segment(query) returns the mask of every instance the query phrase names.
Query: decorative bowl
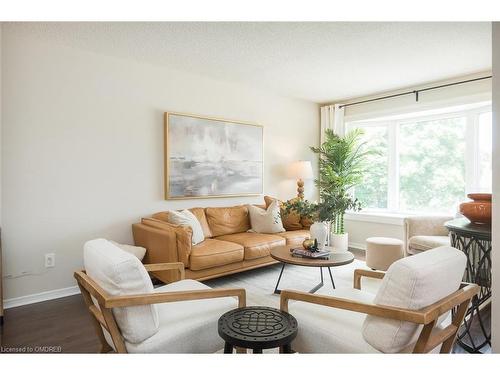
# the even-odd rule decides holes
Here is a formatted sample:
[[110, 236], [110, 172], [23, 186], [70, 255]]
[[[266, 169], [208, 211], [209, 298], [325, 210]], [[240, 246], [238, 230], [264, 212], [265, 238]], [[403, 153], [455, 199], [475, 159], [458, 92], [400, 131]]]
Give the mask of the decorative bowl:
[[482, 225], [491, 223], [492, 213], [491, 209], [492, 209], [492, 194], [477, 193], [475, 194], [469, 194], [466, 196], [474, 201], [470, 202], [465, 202], [460, 204], [459, 209], [460, 213], [468, 219], [473, 223]]

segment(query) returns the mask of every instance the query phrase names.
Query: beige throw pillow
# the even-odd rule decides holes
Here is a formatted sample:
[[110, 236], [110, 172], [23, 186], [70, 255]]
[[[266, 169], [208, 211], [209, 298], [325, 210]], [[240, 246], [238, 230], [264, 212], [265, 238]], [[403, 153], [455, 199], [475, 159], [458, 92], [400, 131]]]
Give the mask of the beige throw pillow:
[[124, 251], [129, 253], [135, 256], [141, 261], [142, 261], [146, 253], [146, 248], [138, 246], [136, 246], [125, 244], [120, 244], [114, 241], [110, 240], [109, 242], [110, 242]]
[[266, 210], [255, 206], [250, 205], [248, 206], [251, 226], [252, 231], [259, 233], [277, 233], [285, 231], [280, 215], [280, 209], [278, 201], [273, 201]]
[[191, 227], [192, 231], [192, 245], [195, 245], [205, 240], [203, 230], [199, 221], [193, 213], [186, 209], [182, 211], [168, 211], [168, 219], [171, 224], [182, 225]]

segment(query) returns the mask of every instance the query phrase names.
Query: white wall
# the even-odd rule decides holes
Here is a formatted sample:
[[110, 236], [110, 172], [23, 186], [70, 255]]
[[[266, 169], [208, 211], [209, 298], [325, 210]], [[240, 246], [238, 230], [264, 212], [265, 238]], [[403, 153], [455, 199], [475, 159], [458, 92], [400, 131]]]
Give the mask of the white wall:
[[[4, 98], [3, 149], [3, 246], [6, 272], [15, 276], [24, 272], [39, 274], [5, 280], [5, 299], [74, 285], [72, 272], [82, 266], [82, 245], [88, 239], [104, 237], [127, 243], [132, 243], [131, 225], [142, 217], [160, 210], [199, 206], [217, 206], [262, 202], [262, 197], [215, 199], [170, 202], [163, 199], [163, 113], [168, 110], [253, 122], [265, 125], [265, 192], [283, 198], [295, 196], [295, 182], [286, 179], [284, 172], [287, 163], [299, 159], [312, 159], [315, 172], [317, 167], [308, 147], [319, 143], [319, 112], [317, 104], [288, 98], [233, 84], [213, 80], [162, 67], [109, 57], [16, 36], [14, 28], [5, 24], [3, 39]], [[44, 253], [56, 252], [56, 268], [44, 269]], [[315, 198], [311, 181], [306, 188], [310, 198]]]
[[345, 219], [345, 229], [349, 235], [349, 246], [354, 248], [366, 250], [366, 239], [370, 237], [389, 237], [404, 240], [403, 223], [403, 219], [399, 218], [388, 220], [384, 223], [384, 218], [377, 217], [379, 218], [373, 218], [362, 220]]
[[493, 53], [492, 57], [493, 61], [493, 156], [493, 210], [492, 233], [492, 292], [493, 296], [492, 313], [492, 349], [494, 353], [500, 353], [500, 254], [498, 250], [500, 242], [500, 203], [499, 199], [500, 195], [500, 22], [493, 22]]

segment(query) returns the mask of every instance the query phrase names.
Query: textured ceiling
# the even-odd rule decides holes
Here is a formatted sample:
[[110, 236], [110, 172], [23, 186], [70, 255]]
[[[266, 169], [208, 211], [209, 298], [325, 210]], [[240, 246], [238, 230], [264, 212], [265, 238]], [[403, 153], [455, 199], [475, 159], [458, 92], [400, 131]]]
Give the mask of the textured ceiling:
[[274, 91], [283, 95], [318, 102], [325, 102], [354, 97], [491, 69], [491, 23], [347, 23], [343, 22], [317, 23], [107, 23], [18, 23], [5, 25], [7, 29], [22, 35], [30, 36], [103, 54], [163, 65], [223, 80], [241, 83]]

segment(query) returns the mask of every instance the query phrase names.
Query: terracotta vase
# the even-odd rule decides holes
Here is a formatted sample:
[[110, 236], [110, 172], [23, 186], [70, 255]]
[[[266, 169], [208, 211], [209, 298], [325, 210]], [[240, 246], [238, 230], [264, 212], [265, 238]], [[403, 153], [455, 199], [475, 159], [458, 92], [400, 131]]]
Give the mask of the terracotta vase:
[[465, 202], [460, 204], [459, 209], [460, 213], [463, 215], [473, 223], [480, 224], [490, 224], [492, 216], [491, 210], [492, 204], [492, 194], [477, 194], [469, 194], [466, 196], [474, 201], [470, 202]]

